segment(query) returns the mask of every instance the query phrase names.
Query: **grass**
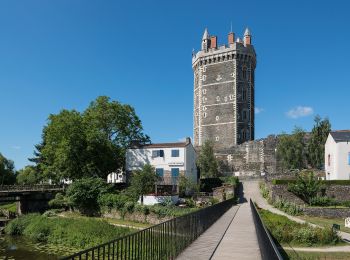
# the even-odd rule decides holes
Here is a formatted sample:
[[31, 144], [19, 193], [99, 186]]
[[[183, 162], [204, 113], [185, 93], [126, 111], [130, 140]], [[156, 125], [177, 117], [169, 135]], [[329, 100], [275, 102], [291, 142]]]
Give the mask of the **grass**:
[[292, 246], [309, 247], [314, 246], [337, 245], [344, 244], [336, 233], [330, 228], [316, 228], [312, 227], [307, 224], [301, 224], [293, 221], [284, 216], [278, 215], [266, 210], [260, 209], [259, 212], [261, 216], [264, 223], [269, 230], [272, 235], [280, 244], [288, 246]]
[[342, 260], [349, 259], [350, 257], [350, 253], [348, 252], [305, 252], [297, 251], [295, 252], [291, 250], [285, 250], [285, 254], [282, 254], [283, 258], [287, 260], [338, 260]]
[[29, 238], [36, 242], [40, 242], [48, 244], [57, 245], [73, 248], [79, 250], [92, 247], [134, 232], [135, 230], [130, 228], [113, 226], [105, 221], [88, 218], [74, 218], [52, 217], [48, 217], [37, 214], [29, 214], [20, 217], [9, 222], [5, 229], [6, 234], [13, 235], [21, 235]]
[[16, 213], [17, 211], [16, 203], [12, 203], [8, 204], [0, 204], [0, 209], [10, 210], [8, 211], [12, 212]]
[[345, 220], [341, 218], [330, 218], [314, 217], [304, 216], [306, 215], [302, 216], [300, 216], [300, 218], [308, 222], [324, 227], [332, 227], [333, 224], [337, 224], [340, 225], [340, 229], [341, 231], [350, 233], [350, 228], [346, 228], [345, 225]]

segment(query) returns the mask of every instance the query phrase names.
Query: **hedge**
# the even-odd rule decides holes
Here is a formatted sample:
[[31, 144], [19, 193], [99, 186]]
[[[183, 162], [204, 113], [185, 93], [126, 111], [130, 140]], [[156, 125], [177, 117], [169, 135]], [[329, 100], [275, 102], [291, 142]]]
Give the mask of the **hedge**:
[[[350, 180], [322, 180], [321, 183], [327, 185], [350, 185]], [[289, 183], [295, 183], [296, 180], [284, 179], [273, 179], [272, 182], [272, 184], [277, 185], [287, 185]]]

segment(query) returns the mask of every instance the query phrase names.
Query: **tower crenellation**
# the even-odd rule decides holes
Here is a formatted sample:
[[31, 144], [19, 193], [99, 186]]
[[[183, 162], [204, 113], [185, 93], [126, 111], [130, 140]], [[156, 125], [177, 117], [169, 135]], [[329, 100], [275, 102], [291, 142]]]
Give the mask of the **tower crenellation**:
[[206, 28], [202, 38], [201, 50], [193, 54], [192, 62], [192, 66], [194, 73], [194, 144], [199, 147], [207, 140], [211, 140], [217, 153], [230, 150], [234, 146], [254, 139], [254, 73], [256, 65], [256, 56], [254, 48], [252, 44], [252, 37], [248, 28], [244, 32], [243, 41], [239, 38], [235, 39], [235, 34], [232, 32], [228, 33], [227, 40], [227, 44], [219, 45], [217, 36], [210, 36]]

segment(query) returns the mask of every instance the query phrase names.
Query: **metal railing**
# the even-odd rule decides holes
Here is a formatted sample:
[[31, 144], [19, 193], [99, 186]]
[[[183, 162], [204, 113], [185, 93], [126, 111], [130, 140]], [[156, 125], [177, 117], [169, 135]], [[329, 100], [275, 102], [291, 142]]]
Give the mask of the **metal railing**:
[[13, 192], [32, 191], [39, 191], [58, 190], [63, 190], [64, 188], [64, 186], [60, 185], [43, 185], [39, 184], [41, 185], [0, 185], [0, 192]]
[[269, 232], [266, 228], [262, 221], [260, 216], [254, 204], [250, 198], [250, 204], [257, 235], [260, 250], [261, 254], [263, 260], [283, 260], [283, 258], [278, 250], [278, 249]]
[[234, 204], [234, 200], [231, 199], [180, 217], [174, 218], [170, 220], [151, 227], [114, 240], [98, 246], [82, 251], [70, 256], [62, 258], [66, 260], [85, 259], [114, 259], [174, 259], [189, 245], [215, 222], [219, 218]]

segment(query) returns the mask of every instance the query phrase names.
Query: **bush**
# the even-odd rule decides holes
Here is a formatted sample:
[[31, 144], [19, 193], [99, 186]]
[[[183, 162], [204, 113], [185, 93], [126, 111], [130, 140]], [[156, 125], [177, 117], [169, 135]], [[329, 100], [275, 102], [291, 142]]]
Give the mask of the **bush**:
[[[350, 180], [320, 180], [321, 184], [328, 185], [350, 185]], [[272, 182], [272, 184], [277, 185], [288, 185], [290, 183], [294, 183], [297, 181], [293, 179], [273, 179]]]
[[224, 184], [233, 185], [235, 187], [237, 187], [239, 183], [239, 178], [234, 176], [231, 176], [227, 177], [223, 177], [219, 179], [223, 180]]
[[66, 209], [72, 206], [72, 204], [67, 197], [66, 197], [61, 193], [57, 193], [54, 199], [50, 200], [49, 203], [48, 203], [51, 208], [64, 208]]
[[196, 206], [196, 205], [195, 201], [191, 198], [192, 199], [186, 199], [185, 202], [187, 206], [191, 208], [195, 208]]
[[263, 198], [267, 199], [269, 196], [269, 191], [264, 182], [260, 182], [259, 184], [260, 192], [263, 197]]
[[222, 186], [223, 182], [220, 178], [205, 178], [200, 180], [200, 188], [201, 192], [213, 192], [213, 188], [219, 187]]
[[318, 196], [311, 198], [310, 203], [311, 206], [334, 206], [338, 204], [336, 200], [332, 198], [330, 198], [326, 196]]
[[17, 218], [9, 222], [7, 226], [6, 224], [5, 230], [5, 233], [11, 235], [22, 235], [24, 230], [32, 220], [33, 219], [34, 219], [41, 215], [39, 214], [36, 213], [32, 214], [28, 214], [24, 216]]
[[289, 202], [283, 199], [276, 199], [274, 203], [273, 201], [273, 206], [285, 212], [290, 215], [300, 215], [302, 212], [302, 208], [295, 204], [296, 203]]

